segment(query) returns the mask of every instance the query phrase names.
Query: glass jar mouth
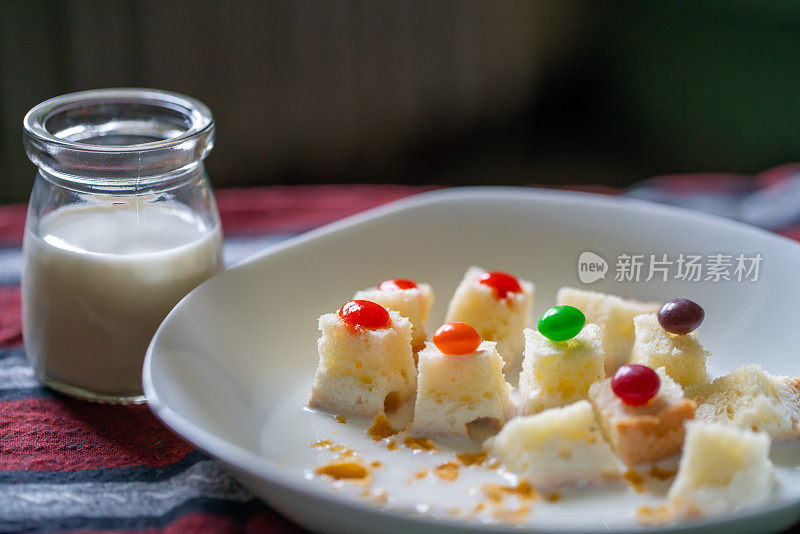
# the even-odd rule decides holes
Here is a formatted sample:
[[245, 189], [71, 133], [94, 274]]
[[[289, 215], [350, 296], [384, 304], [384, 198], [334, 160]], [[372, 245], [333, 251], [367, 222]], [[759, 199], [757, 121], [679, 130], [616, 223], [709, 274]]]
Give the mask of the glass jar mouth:
[[65, 180], [81, 183], [112, 182], [127, 186], [130, 180], [158, 180], [201, 161], [214, 145], [214, 121], [210, 109], [197, 99], [169, 91], [140, 88], [113, 88], [84, 91], [60, 96], [40, 103], [28, 112], [23, 121], [24, 141], [27, 154], [34, 163], [49, 173]]

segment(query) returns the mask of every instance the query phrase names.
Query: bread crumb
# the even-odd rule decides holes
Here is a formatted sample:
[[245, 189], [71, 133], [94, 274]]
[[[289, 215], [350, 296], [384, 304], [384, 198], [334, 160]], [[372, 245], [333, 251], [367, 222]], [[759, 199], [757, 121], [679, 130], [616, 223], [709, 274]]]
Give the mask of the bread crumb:
[[429, 439], [424, 437], [420, 438], [409, 436], [404, 437], [404, 443], [406, 447], [417, 450], [423, 450], [427, 451], [438, 452], [438, 448]]
[[497, 484], [489, 483], [483, 485], [482, 489], [489, 500], [495, 503], [501, 503], [506, 496], [516, 496], [521, 499], [533, 501], [539, 498], [539, 493], [530, 483], [523, 479], [515, 486], [505, 486]]
[[656, 526], [663, 525], [669, 522], [673, 519], [673, 514], [669, 507], [665, 505], [661, 505], [656, 507], [642, 506], [636, 511], [637, 519], [642, 526]]
[[368, 490], [370, 489], [365, 489], [359, 496], [363, 499], [373, 502], [377, 504], [386, 504], [388, 501], [388, 495], [386, 491], [380, 489], [373, 491]]
[[396, 434], [398, 431], [393, 428], [386, 417], [385, 413], [381, 413], [374, 417], [373, 425], [368, 429], [368, 433], [373, 440], [378, 441], [389, 437]]
[[466, 453], [460, 453], [456, 454], [456, 458], [465, 466], [471, 466], [473, 465], [478, 466], [482, 465], [487, 458], [488, 452], [484, 450], [477, 453], [472, 454]]
[[425, 468], [422, 469], [413, 473], [410, 481], [408, 482], [412, 482], [415, 480], [421, 480], [426, 478], [429, 474], [429, 469]]
[[673, 469], [665, 469], [661, 468], [654, 464], [649, 471], [649, 476], [655, 478], [659, 480], [668, 480], [672, 478], [676, 475], [677, 471]]
[[369, 476], [369, 470], [359, 462], [349, 461], [335, 461], [330, 463], [320, 466], [315, 469], [315, 474], [322, 476], [327, 476], [337, 480], [365, 481]]
[[459, 472], [459, 466], [454, 462], [449, 462], [438, 465], [434, 470], [434, 473], [441, 479], [445, 481], [452, 481], [458, 478]]
[[514, 509], [497, 509], [492, 512], [492, 516], [497, 520], [501, 522], [515, 524], [521, 524], [525, 522], [531, 510], [530, 506], [526, 504]]
[[310, 447], [319, 448], [323, 448], [340, 454], [340, 457], [351, 457], [356, 456], [356, 452], [352, 450], [343, 445], [339, 444], [335, 444], [330, 441], [326, 439], [311, 444]]
[[644, 480], [641, 474], [634, 470], [630, 469], [623, 474], [623, 478], [628, 482], [635, 492], [640, 493], [644, 491]]

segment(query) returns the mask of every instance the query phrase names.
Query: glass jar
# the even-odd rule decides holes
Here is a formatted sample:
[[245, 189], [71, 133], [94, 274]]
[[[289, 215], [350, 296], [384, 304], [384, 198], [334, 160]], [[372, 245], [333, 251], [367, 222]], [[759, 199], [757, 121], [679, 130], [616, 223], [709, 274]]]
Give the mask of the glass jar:
[[210, 110], [198, 100], [175, 93], [146, 89], [102, 89], [69, 94], [43, 102], [32, 109], [24, 119], [24, 141], [27, 154], [38, 167], [28, 209], [23, 247], [22, 303], [24, 344], [38, 380], [62, 393], [90, 400], [116, 403], [143, 402], [141, 371], [146, 349], [159, 324], [178, 301], [200, 283], [222, 269], [222, 238], [219, 217], [203, 162], [214, 143], [214, 123]]

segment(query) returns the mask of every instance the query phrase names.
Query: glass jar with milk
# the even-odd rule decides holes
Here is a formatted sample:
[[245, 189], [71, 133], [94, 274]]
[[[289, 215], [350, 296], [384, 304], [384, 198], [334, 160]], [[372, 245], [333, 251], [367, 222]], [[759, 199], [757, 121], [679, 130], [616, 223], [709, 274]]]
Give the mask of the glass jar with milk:
[[203, 163], [214, 142], [214, 121], [208, 108], [198, 100], [174, 93], [145, 89], [106, 89], [67, 94], [39, 104], [24, 119], [24, 141], [28, 156], [39, 167], [29, 204], [23, 248], [24, 263], [22, 285], [24, 343], [38, 379], [60, 392], [90, 400], [121, 403], [143, 401], [141, 379], [142, 364], [149, 341], [168, 312], [189, 291], [222, 268], [222, 239], [219, 217]]

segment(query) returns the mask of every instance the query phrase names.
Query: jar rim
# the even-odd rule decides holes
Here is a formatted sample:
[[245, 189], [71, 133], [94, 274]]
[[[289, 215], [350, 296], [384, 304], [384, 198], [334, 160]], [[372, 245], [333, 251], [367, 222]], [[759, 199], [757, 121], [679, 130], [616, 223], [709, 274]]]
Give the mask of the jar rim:
[[[32, 108], [24, 117], [23, 124], [26, 134], [39, 140], [78, 150], [93, 152], [131, 152], [151, 150], [180, 143], [214, 126], [214, 121], [210, 109], [199, 100], [176, 92], [145, 88], [136, 88], [130, 87], [86, 90], [58, 96], [42, 102]], [[172, 109], [185, 111], [192, 119], [191, 127], [179, 135], [167, 139], [143, 143], [127, 144], [98, 144], [69, 140], [55, 134], [46, 127], [47, 120], [57, 113], [80, 106], [109, 103], [122, 105], [137, 103], [146, 103], [165, 107], [171, 105]]]
[[170, 173], [196, 163], [204, 158], [213, 146], [215, 123], [210, 109], [199, 100], [176, 92], [145, 88], [108, 88], [76, 92], [54, 97], [35, 106], [24, 117], [23, 124], [25, 147], [29, 157], [38, 166], [54, 174], [76, 181], [90, 181], [114, 178], [151, 178]]

